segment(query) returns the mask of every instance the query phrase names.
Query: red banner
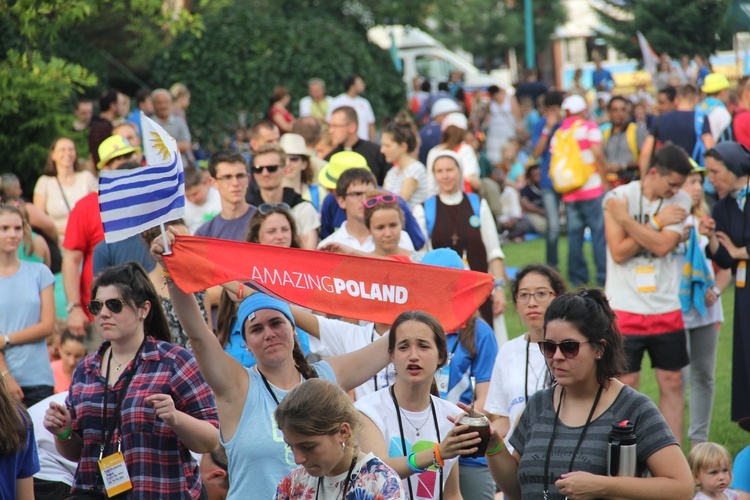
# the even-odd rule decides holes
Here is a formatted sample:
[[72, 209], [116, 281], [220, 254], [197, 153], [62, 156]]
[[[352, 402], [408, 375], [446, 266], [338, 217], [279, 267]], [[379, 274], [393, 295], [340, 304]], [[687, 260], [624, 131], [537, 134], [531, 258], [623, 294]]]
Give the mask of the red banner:
[[391, 324], [400, 313], [410, 310], [423, 310], [437, 317], [447, 331], [456, 331], [485, 301], [493, 290], [493, 278], [490, 274], [425, 265], [307, 250], [287, 248], [193, 236], [177, 236], [171, 255], [164, 255], [165, 265], [178, 287], [186, 293], [192, 293], [232, 281], [253, 281], [289, 302], [318, 311], [339, 316]]

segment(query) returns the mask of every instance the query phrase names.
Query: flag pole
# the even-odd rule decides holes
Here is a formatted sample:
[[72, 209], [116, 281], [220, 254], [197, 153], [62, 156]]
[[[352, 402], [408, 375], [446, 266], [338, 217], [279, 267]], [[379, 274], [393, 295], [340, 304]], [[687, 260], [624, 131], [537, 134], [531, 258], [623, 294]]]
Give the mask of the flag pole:
[[172, 253], [169, 243], [169, 240], [167, 236], [165, 227], [163, 223], [159, 224], [164, 245], [164, 250], [163, 255], [171, 255]]

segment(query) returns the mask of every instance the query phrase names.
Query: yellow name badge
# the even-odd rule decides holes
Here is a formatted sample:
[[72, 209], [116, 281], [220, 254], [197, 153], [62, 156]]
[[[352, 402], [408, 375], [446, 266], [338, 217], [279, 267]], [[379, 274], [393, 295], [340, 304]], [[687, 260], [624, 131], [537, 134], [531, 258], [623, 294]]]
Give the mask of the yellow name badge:
[[651, 293], [656, 291], [655, 273], [655, 269], [653, 265], [636, 266], [636, 283], [637, 291], [641, 293]]
[[121, 493], [131, 490], [132, 486], [122, 452], [119, 451], [99, 460], [99, 466], [106, 490], [107, 496], [111, 498]]
[[747, 260], [743, 260], [738, 263], [736, 271], [736, 288], [743, 288], [746, 286]]

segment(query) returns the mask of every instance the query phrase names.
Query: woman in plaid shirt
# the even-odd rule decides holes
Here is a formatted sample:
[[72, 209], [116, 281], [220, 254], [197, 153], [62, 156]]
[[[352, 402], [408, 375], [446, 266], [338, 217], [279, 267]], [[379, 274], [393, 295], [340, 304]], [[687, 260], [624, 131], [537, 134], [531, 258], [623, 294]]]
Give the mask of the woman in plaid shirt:
[[45, 427], [56, 436], [56, 448], [63, 457], [79, 462], [72, 489], [73, 498], [104, 498], [106, 488], [100, 470], [100, 460], [122, 453], [131, 485], [118, 498], [146, 499], [161, 498], [200, 498], [202, 489], [198, 465], [189, 452], [210, 453], [218, 444], [218, 419], [213, 393], [200, 374], [196, 361], [190, 351], [168, 343], [170, 333], [159, 298], [145, 271], [139, 264], [131, 262], [123, 266], [106, 269], [96, 279], [92, 288], [92, 300], [88, 306], [105, 341], [97, 352], [84, 358], [74, 370], [66, 407], [51, 403], [45, 418]]

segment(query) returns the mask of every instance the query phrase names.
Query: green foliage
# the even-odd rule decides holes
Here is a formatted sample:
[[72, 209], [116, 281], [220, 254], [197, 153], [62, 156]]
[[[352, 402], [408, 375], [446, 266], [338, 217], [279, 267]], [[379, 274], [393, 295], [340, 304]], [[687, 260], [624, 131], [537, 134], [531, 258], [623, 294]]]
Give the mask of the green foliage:
[[328, 83], [328, 93], [333, 96], [343, 91], [342, 84], [344, 78], [351, 73], [359, 73], [368, 85], [367, 96], [378, 117], [396, 113], [405, 101], [403, 82], [395, 70], [387, 52], [368, 42], [365, 30], [356, 18], [344, 15], [329, 3], [315, 8], [315, 2], [293, 2], [281, 0], [272, 5], [264, 1], [244, 0], [204, 15], [205, 31], [200, 39], [188, 32], [178, 36], [168, 50], [155, 62], [153, 71], [155, 84], [167, 86], [177, 81], [183, 82], [191, 89], [192, 99], [188, 117], [191, 128], [198, 131], [203, 144], [220, 144], [224, 136], [237, 125], [239, 111], [247, 111], [247, 123], [251, 124], [267, 112], [270, 96], [274, 86], [285, 85], [292, 94], [291, 108], [295, 111], [297, 101], [307, 94], [307, 81], [313, 77], [321, 77]]
[[75, 92], [80, 92], [86, 87], [96, 85], [96, 77], [80, 66], [71, 64], [62, 59], [54, 57], [47, 60], [35, 52], [21, 53], [13, 49], [6, 54], [6, 59], [0, 61], [0, 110], [0, 150], [6, 161], [6, 169], [17, 174], [25, 186], [32, 186], [42, 169], [49, 145], [55, 138], [67, 134], [73, 119], [71, 115], [61, 111], [69, 106], [69, 96]]
[[[519, 58], [524, 59], [526, 44], [524, 26], [523, 0], [516, 1], [510, 6], [496, 0], [449, 0], [435, 3], [431, 14], [439, 26], [431, 34], [451, 48], [459, 48], [467, 51], [490, 64], [493, 59], [502, 55], [510, 49], [515, 49]], [[533, 0], [534, 22], [534, 40], [537, 53], [543, 51], [549, 46], [556, 27], [566, 22], [566, 12], [561, 0]]]
[[601, 34], [615, 49], [629, 57], [641, 59], [641, 54], [636, 38], [636, 32], [641, 31], [657, 53], [666, 52], [673, 56], [700, 54], [706, 56], [712, 54], [732, 40], [727, 17], [731, 0], [602, 0], [601, 5], [594, 6], [607, 30]]

